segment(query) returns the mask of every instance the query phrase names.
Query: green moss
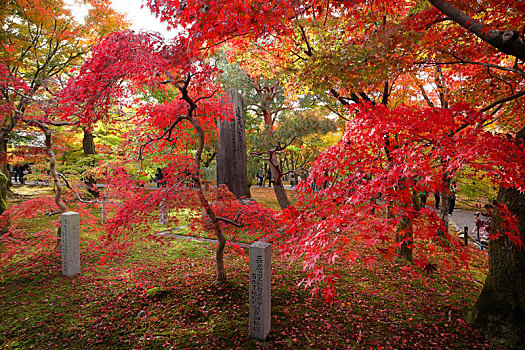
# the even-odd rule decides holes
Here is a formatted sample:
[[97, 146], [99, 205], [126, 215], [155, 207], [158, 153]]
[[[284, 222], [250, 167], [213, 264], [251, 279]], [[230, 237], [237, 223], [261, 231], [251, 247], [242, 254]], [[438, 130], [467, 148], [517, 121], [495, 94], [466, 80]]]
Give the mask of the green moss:
[[149, 298], [162, 298], [168, 295], [170, 291], [168, 289], [160, 287], [155, 287], [146, 290], [146, 294], [147, 294]]
[[7, 196], [7, 186], [8, 180], [6, 176], [1, 171], [0, 173], [0, 216], [7, 208], [7, 202], [6, 204]]

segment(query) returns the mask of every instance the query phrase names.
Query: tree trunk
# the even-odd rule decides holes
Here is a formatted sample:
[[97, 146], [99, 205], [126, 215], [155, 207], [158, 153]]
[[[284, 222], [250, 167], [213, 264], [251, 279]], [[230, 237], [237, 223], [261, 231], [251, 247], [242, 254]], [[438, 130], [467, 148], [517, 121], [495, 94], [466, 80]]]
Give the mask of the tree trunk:
[[86, 128], [82, 128], [84, 133], [83, 136], [83, 149], [84, 155], [92, 155], [96, 154], [96, 150], [94, 141], [94, 137], [92, 133], [87, 130]]
[[62, 185], [55, 167], [56, 163], [56, 159], [55, 154], [52, 147], [52, 137], [51, 130], [41, 122], [39, 121], [31, 123], [37, 126], [41, 129], [45, 136], [45, 144], [49, 159], [50, 172], [56, 187], [55, 202], [58, 208], [60, 213], [64, 213], [68, 209], [63, 201], [62, 196]]
[[[494, 342], [506, 348], [513, 349], [525, 349], [525, 249], [516, 246], [505, 236], [489, 241], [489, 271], [483, 288], [475, 304], [471, 307], [465, 310], [465, 317], [467, 321], [484, 331], [486, 336]], [[521, 193], [515, 189], [500, 189], [497, 197], [497, 201], [506, 205], [518, 220], [519, 238], [525, 244], [525, 194]], [[502, 231], [501, 222], [496, 208], [495, 217], [491, 226], [495, 233]], [[517, 140], [525, 140], [525, 128], [517, 136]]]
[[412, 223], [408, 217], [402, 217], [399, 222], [396, 229], [396, 241], [401, 244], [397, 247], [395, 252], [398, 256], [396, 260], [401, 261], [413, 262], [412, 242], [413, 232], [413, 228]]
[[7, 144], [8, 140], [3, 138], [4, 137], [0, 137], [0, 172], [1, 172], [6, 176], [7, 180], [7, 186], [8, 190], [12, 186], [11, 173], [8, 162], [7, 153]]
[[[400, 243], [400, 246], [396, 249], [395, 253], [398, 255], [400, 260], [405, 260], [409, 262], [413, 262], [413, 253], [412, 249], [413, 235], [413, 226], [411, 221], [409, 217], [405, 214], [400, 220], [397, 226], [396, 231], [396, 241]], [[415, 210], [419, 211], [421, 207], [420, 197], [419, 197], [418, 193], [413, 193], [411, 197], [412, 205]]]
[[289, 200], [282, 181], [282, 171], [278, 164], [277, 155], [273, 152], [269, 151], [269, 157], [270, 161], [269, 164], [271, 171], [272, 180], [275, 194], [281, 208], [284, 209], [292, 205]]
[[[84, 133], [83, 136], [83, 151], [85, 156], [92, 155], [96, 154], [96, 149], [94, 141], [94, 136], [90, 131], [83, 127], [82, 129]], [[84, 182], [87, 187], [88, 191], [94, 198], [98, 198], [100, 195], [100, 193], [96, 187], [96, 179], [91, 176], [84, 177]], [[93, 167], [96, 164], [92, 164]]]
[[281, 180], [280, 179], [274, 183], [274, 191], [277, 199], [280, 205], [281, 209], [284, 209], [290, 206], [291, 206], [291, 204], [289, 200], [285, 189], [283, 184]]
[[[444, 191], [440, 191], [441, 202], [440, 213], [440, 217], [442, 222], [445, 230], [448, 230], [449, 224], [449, 214], [451, 194], [447, 190], [450, 190], [450, 184], [451, 182], [446, 173], [444, 182], [446, 190]], [[438, 236], [444, 237], [444, 232], [438, 229]]]
[[223, 284], [227, 282], [227, 277], [224, 262], [224, 251], [226, 243], [226, 238], [223, 233], [216, 216], [207, 199], [202, 188], [202, 185], [200, 177], [200, 172], [201, 156], [204, 148], [205, 134], [200, 124], [193, 116], [193, 111], [196, 107], [195, 103], [189, 97], [186, 90], [181, 90], [184, 99], [188, 102], [190, 106], [188, 110], [186, 119], [192, 124], [197, 133], [199, 142], [198, 147], [195, 154], [194, 161], [195, 170], [192, 174], [192, 178], [195, 184], [197, 194], [201, 203], [201, 204], [209, 218], [218, 241], [215, 257], [216, 263], [216, 270], [217, 274], [216, 279], [216, 284]]

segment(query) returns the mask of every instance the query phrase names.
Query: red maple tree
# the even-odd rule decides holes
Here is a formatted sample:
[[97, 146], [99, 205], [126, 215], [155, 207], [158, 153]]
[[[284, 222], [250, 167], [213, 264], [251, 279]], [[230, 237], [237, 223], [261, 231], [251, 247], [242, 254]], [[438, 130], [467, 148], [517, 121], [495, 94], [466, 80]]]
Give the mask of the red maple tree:
[[[78, 75], [71, 80], [62, 95], [61, 108], [64, 117], [78, 119], [87, 126], [103, 119], [111, 123], [112, 118], [111, 109], [117, 104], [128, 103], [128, 107], [137, 109], [131, 123], [137, 126], [129, 136], [136, 150], [136, 159], [129, 159], [112, 170], [110, 187], [114, 197], [123, 200], [117, 211], [108, 222], [108, 238], [127, 244], [139, 225], [148, 230], [151, 213], [177, 208], [197, 211], [202, 207], [208, 225], [213, 230], [218, 242], [216, 252], [217, 282], [225, 282], [226, 276], [223, 256], [226, 242], [223, 225], [252, 226], [257, 217], [248, 213], [263, 210], [257, 204], [243, 205], [231, 199], [224, 187], [212, 188], [205, 192], [202, 182], [201, 158], [206, 139], [206, 134], [216, 130], [216, 118], [232, 118], [232, 109], [213, 81], [217, 70], [206, 63], [199, 51], [189, 40], [182, 38], [167, 44], [158, 34], [152, 33], [116, 32], [103, 39], [93, 50], [93, 57], [86, 62]], [[141, 161], [146, 157], [154, 157], [164, 165], [162, 187], [152, 191], [144, 185], [144, 181], [138, 181], [135, 175], [125, 163]], [[165, 103], [142, 102], [141, 96], [148, 91], [159, 91], [165, 94]], [[216, 200], [227, 200], [229, 209], [237, 208], [236, 214], [228, 213], [217, 206]], [[171, 147], [172, 152], [158, 154], [167, 147]], [[176, 88], [175, 98], [170, 97]]]

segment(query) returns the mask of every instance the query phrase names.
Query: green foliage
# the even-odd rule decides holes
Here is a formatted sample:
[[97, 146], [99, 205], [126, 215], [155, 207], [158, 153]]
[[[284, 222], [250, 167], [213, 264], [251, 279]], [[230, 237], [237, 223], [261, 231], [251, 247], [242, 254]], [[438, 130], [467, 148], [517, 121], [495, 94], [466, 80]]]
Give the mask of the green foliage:
[[209, 166], [201, 168], [202, 173], [202, 177], [204, 181], [215, 182], [216, 178], [216, 170], [217, 172], [216, 165], [216, 161], [212, 161]]
[[313, 135], [324, 135], [328, 133], [337, 131], [337, 126], [333, 119], [329, 119], [326, 114], [325, 110], [318, 108], [313, 109], [299, 110], [284, 114], [279, 118], [280, 125], [278, 129], [275, 133], [277, 138], [285, 142], [294, 139], [302, 140]]
[[472, 168], [467, 168], [466, 170], [461, 172], [458, 176], [458, 193], [469, 205], [477, 206], [489, 203], [496, 198], [497, 190], [490, 179], [482, 173], [474, 174]]

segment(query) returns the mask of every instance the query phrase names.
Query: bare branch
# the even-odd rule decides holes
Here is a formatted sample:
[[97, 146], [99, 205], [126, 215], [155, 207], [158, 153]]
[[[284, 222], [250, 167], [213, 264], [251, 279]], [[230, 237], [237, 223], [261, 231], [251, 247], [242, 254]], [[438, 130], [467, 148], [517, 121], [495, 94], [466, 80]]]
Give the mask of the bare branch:
[[501, 104], [506, 102], [511, 101], [525, 95], [525, 91], [521, 91], [511, 96], [506, 97], [501, 99], [494, 102], [488, 106], [480, 110], [480, 112], [485, 112]]
[[233, 225], [237, 227], [242, 227], [244, 226], [235, 221], [222, 217], [216, 216], [216, 219], [219, 221]]
[[440, 0], [427, 0], [436, 8], [455, 22], [462, 26], [469, 31], [498, 50], [508, 55], [511, 55], [525, 61], [525, 43], [521, 37], [519, 32], [515, 31], [507, 31], [503, 32], [495, 30], [490, 30], [484, 25], [478, 21], [474, 20], [463, 12], [446, 1]]
[[521, 69], [516, 66], [512, 67], [501, 66], [499, 65], [481, 62], [464, 60], [459, 57], [455, 55], [451, 55], [459, 61], [439, 62], [431, 62], [433, 63], [425, 62], [421, 64], [426, 65], [431, 65], [429, 66], [438, 65], [445, 65], [466, 64], [477, 65], [489, 68], [493, 68], [499, 70], [511, 72], [518, 74], [523, 77], [525, 77], [525, 72]]
[[424, 88], [423, 85], [419, 84], [419, 88], [424, 98], [427, 103], [431, 108], [435, 108], [435, 106], [433, 102], [431, 101]]
[[215, 90], [211, 95], [207, 96], [200, 97], [195, 100], [195, 104], [196, 103], [202, 100], [211, 98], [216, 94], [217, 90]]

